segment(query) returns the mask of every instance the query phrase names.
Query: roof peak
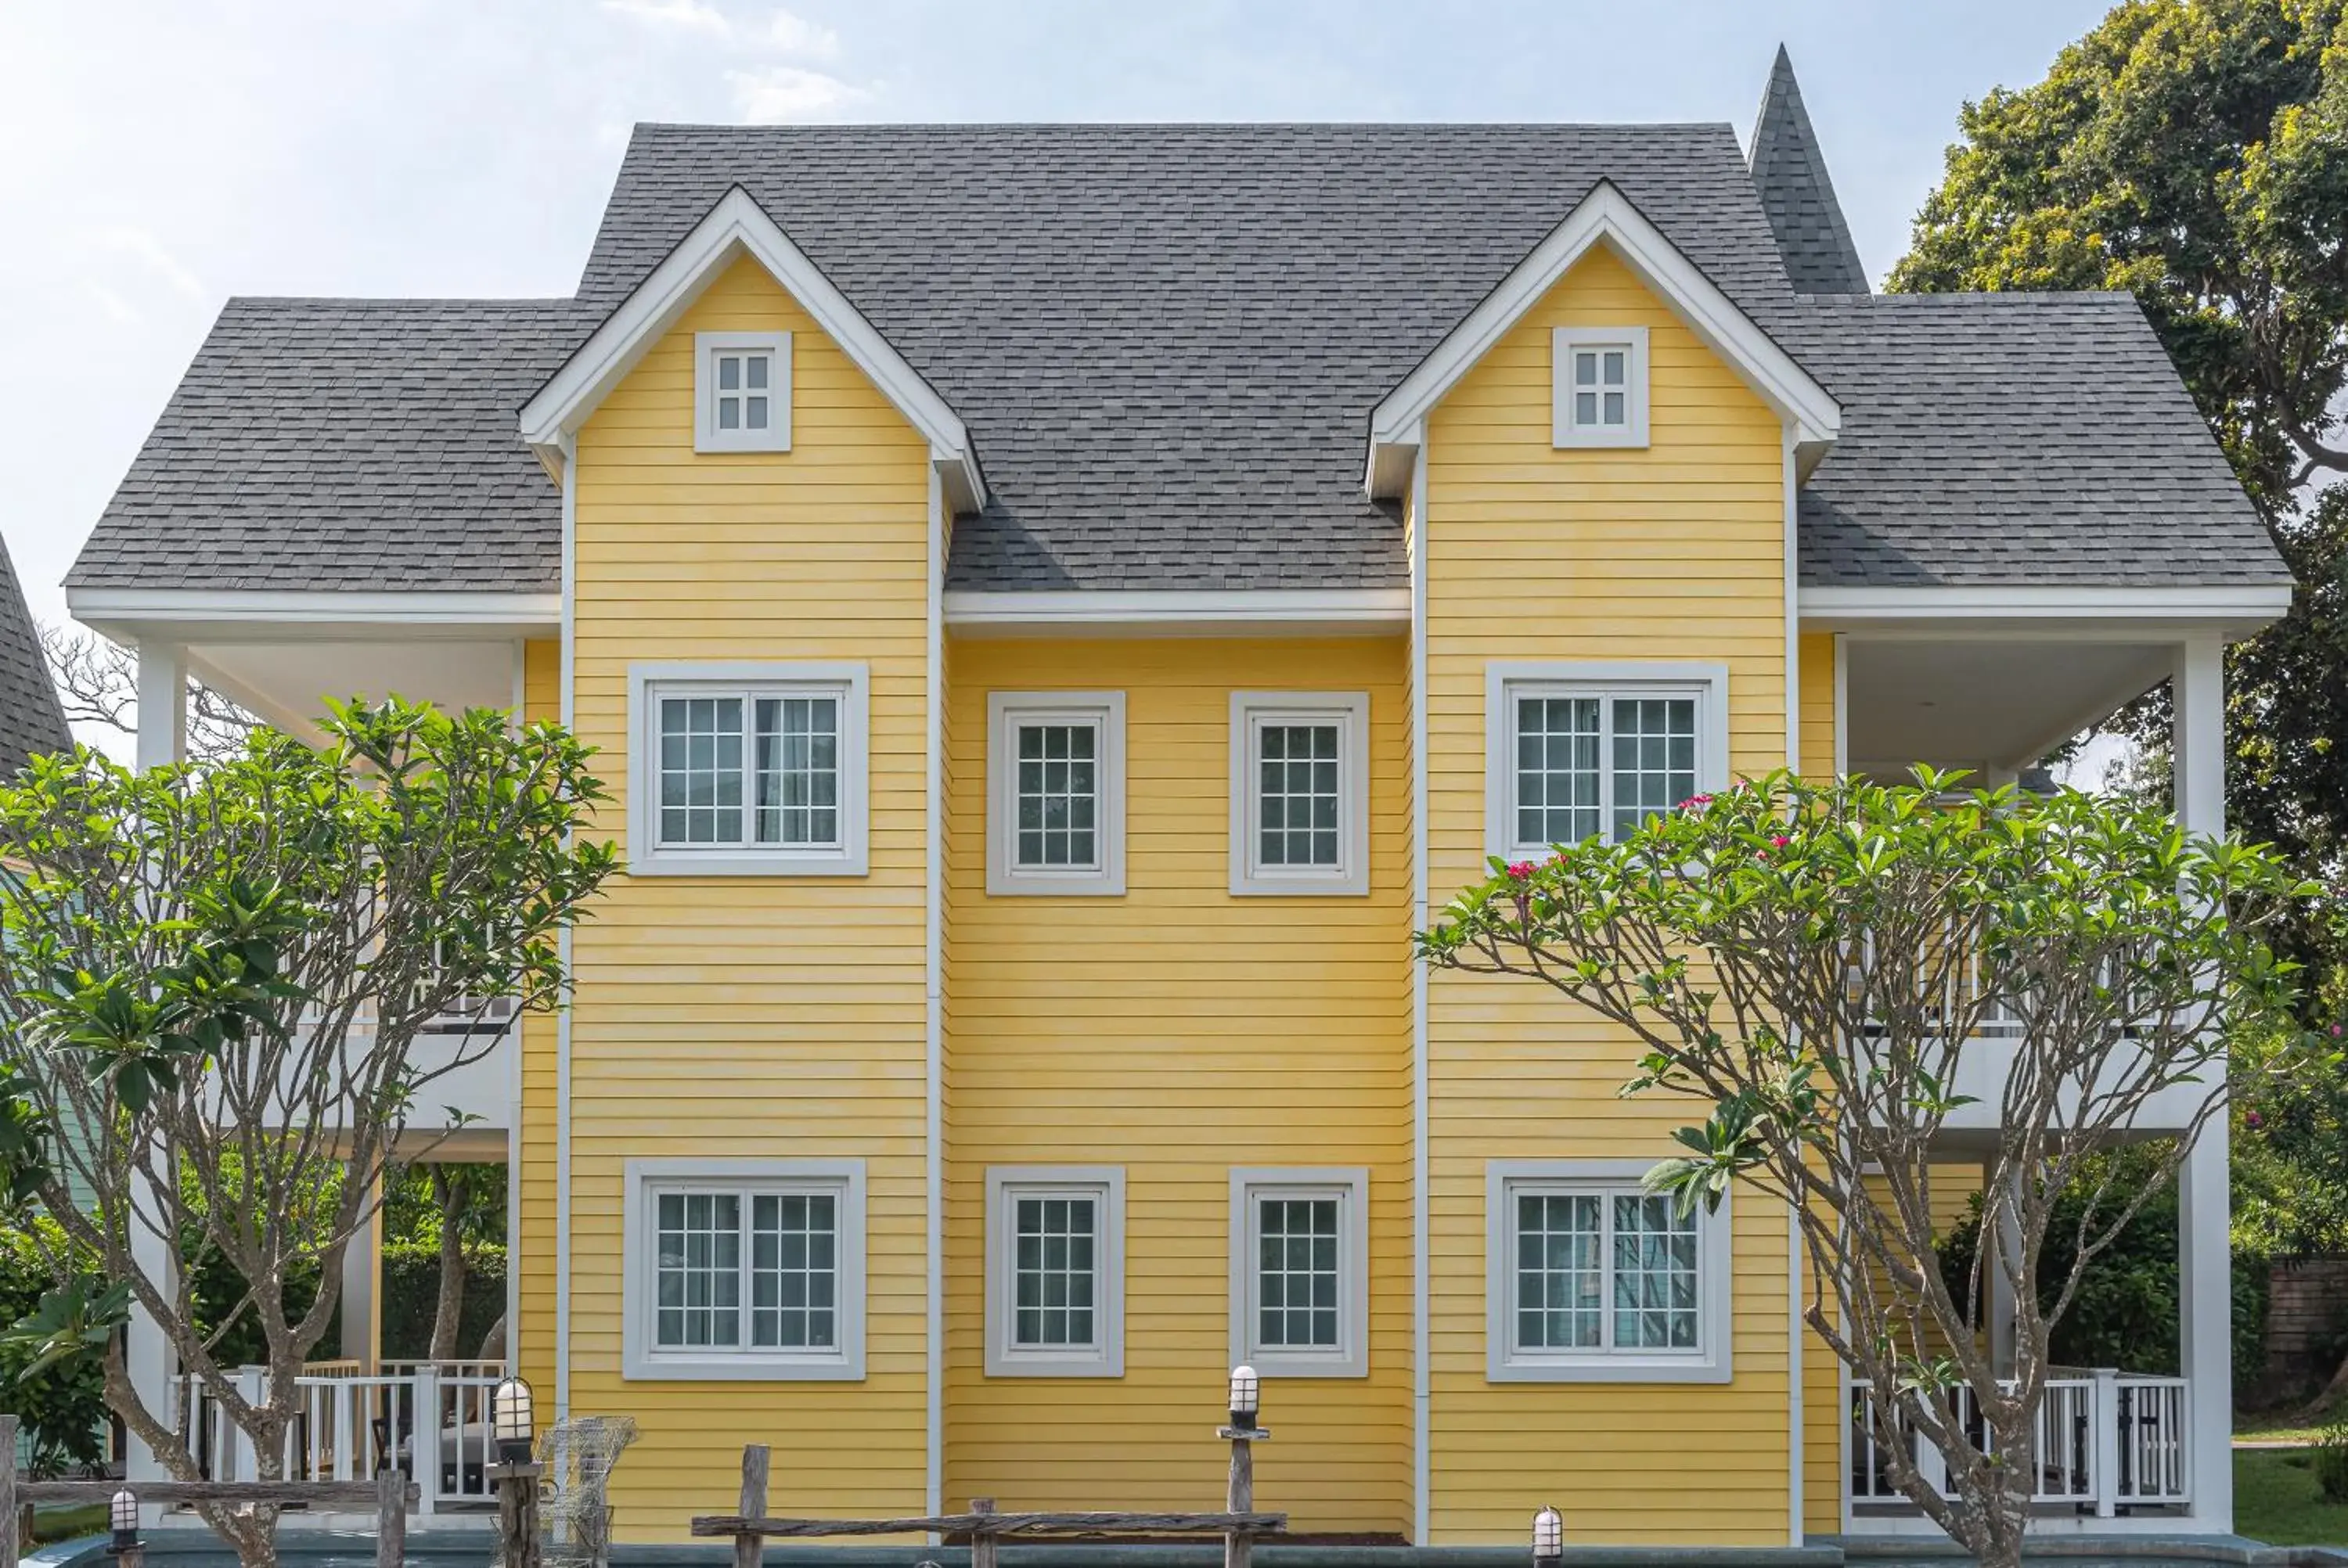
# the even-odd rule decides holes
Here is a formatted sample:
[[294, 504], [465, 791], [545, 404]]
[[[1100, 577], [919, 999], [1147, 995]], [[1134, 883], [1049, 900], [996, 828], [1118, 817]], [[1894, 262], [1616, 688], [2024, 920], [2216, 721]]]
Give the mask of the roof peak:
[[68, 750], [72, 743], [63, 711], [49, 676], [36, 626], [30, 615], [5, 542], [0, 538], [0, 784], [11, 783], [30, 756]]
[[1832, 186], [1823, 152], [1806, 108], [1787, 46], [1779, 44], [1754, 127], [1746, 164], [1796, 291], [1809, 293], [1864, 294], [1869, 292], [1867, 276]]

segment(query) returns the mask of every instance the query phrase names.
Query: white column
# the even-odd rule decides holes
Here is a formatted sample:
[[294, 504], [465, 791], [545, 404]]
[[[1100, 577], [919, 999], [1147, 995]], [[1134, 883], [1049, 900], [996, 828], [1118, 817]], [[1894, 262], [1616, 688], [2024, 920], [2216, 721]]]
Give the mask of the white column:
[[[2187, 1382], [2188, 1471], [2195, 1530], [2230, 1532], [2232, 1523], [2229, 1122], [2219, 1114], [2208, 1121], [2179, 1173], [2180, 1367]], [[2188, 641], [2178, 648], [2173, 671], [2173, 787], [2178, 821], [2189, 831], [2213, 835], [2224, 832], [2223, 643], [2209, 636]]]
[[[136, 764], [140, 771], [185, 760], [186, 708], [184, 663], [180, 649], [143, 641], [139, 648], [137, 675], [139, 727], [136, 741]], [[149, 1409], [169, 1419], [176, 1406], [170, 1386], [175, 1365], [161, 1326], [134, 1303], [126, 1332], [126, 1364], [131, 1383]], [[132, 1255], [140, 1271], [168, 1295], [176, 1288], [176, 1260], [157, 1227], [134, 1219], [129, 1230]], [[127, 1438], [126, 1473], [130, 1481], [166, 1479], [166, 1472], [147, 1444], [131, 1432]], [[150, 1205], [134, 1197], [134, 1209], [151, 1214]]]
[[[347, 1242], [342, 1263], [340, 1354], [344, 1358], [359, 1361], [362, 1372], [371, 1376], [378, 1370], [381, 1354], [381, 1300], [380, 1283], [383, 1218], [379, 1204]], [[345, 1180], [355, 1179], [364, 1173], [346, 1170]]]

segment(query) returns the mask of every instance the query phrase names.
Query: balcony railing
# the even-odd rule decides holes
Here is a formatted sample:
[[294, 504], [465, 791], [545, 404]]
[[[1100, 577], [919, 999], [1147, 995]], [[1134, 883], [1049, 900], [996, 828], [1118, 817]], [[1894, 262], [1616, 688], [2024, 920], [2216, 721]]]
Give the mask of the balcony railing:
[[[404, 1472], [418, 1485], [424, 1514], [488, 1507], [495, 1499], [486, 1473], [494, 1458], [490, 1427], [492, 1391], [504, 1374], [501, 1362], [387, 1362], [379, 1373], [366, 1373], [355, 1361], [313, 1363], [296, 1378], [296, 1413], [285, 1441], [283, 1478], [296, 1481], [366, 1481], [387, 1469]], [[179, 1428], [205, 1480], [258, 1479], [253, 1447], [195, 1377], [182, 1377], [178, 1385]], [[240, 1373], [240, 1392], [252, 1403], [266, 1399], [266, 1371], [250, 1367]]]
[[[2187, 1446], [2188, 1391], [2184, 1378], [2096, 1371], [2047, 1378], [2034, 1427], [2034, 1450], [2027, 1460], [2034, 1504], [2111, 1518], [2126, 1508], [2178, 1506], [2190, 1501]], [[1871, 1419], [1872, 1385], [1859, 1379], [1851, 1386], [1851, 1497], [1855, 1504], [1904, 1503]], [[1943, 1457], [1919, 1431], [1903, 1430], [1908, 1453], [1927, 1483], [1951, 1496]], [[1958, 1412], [1972, 1442], [1985, 1446], [1988, 1435], [1968, 1389], [1955, 1390]]]

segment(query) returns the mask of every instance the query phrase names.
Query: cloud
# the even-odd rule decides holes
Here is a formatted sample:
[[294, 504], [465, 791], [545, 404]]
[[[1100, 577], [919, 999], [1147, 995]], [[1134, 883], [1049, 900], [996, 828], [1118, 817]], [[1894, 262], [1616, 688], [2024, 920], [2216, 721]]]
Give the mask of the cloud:
[[133, 226], [115, 226], [99, 230], [91, 237], [98, 248], [139, 261], [173, 290], [193, 302], [201, 303], [209, 299], [210, 292], [199, 277], [167, 249], [152, 231]]
[[697, 33], [720, 39], [731, 36], [732, 25], [723, 13], [700, 0], [602, 0], [602, 9], [653, 26], [682, 33]]
[[809, 21], [787, 9], [778, 9], [772, 15], [767, 30], [768, 44], [785, 56], [830, 61], [839, 57], [840, 41], [836, 30]]
[[870, 90], [826, 73], [795, 66], [777, 65], [747, 71], [728, 71], [726, 77], [733, 88], [737, 113], [749, 123], [769, 124], [823, 119], [870, 97]]

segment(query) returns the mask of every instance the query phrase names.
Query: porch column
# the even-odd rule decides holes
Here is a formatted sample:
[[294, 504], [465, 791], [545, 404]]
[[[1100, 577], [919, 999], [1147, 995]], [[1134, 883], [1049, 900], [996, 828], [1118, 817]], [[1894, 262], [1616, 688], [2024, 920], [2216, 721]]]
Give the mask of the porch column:
[[[184, 663], [179, 649], [149, 642], [139, 647], [137, 676], [138, 718], [134, 761], [140, 771], [180, 763], [185, 757], [186, 704]], [[147, 1407], [170, 1422], [175, 1407], [170, 1386], [174, 1363], [165, 1334], [156, 1320], [134, 1301], [125, 1333], [126, 1367], [131, 1383]], [[176, 1288], [176, 1260], [158, 1225], [133, 1219], [129, 1237], [133, 1259], [141, 1272], [168, 1294]], [[135, 1432], [128, 1432], [125, 1459], [127, 1478], [131, 1481], [168, 1479], [162, 1464]], [[152, 1218], [151, 1207], [134, 1183], [134, 1211]]]
[[[2206, 1122], [2179, 1173], [2180, 1369], [2188, 1384], [2188, 1472], [2194, 1521], [2200, 1529], [2230, 1532], [2232, 1522], [2229, 1123], [2222, 1114]], [[2173, 671], [2173, 787], [2177, 819], [2188, 831], [2213, 835], [2224, 832], [2223, 642], [2214, 636], [2188, 641], [2178, 649]]]
[[[344, 1358], [358, 1361], [362, 1372], [370, 1376], [378, 1371], [381, 1355], [382, 1300], [380, 1286], [383, 1216], [379, 1204], [348, 1241], [342, 1263], [340, 1353]], [[347, 1171], [345, 1179], [355, 1179], [358, 1173]]]

